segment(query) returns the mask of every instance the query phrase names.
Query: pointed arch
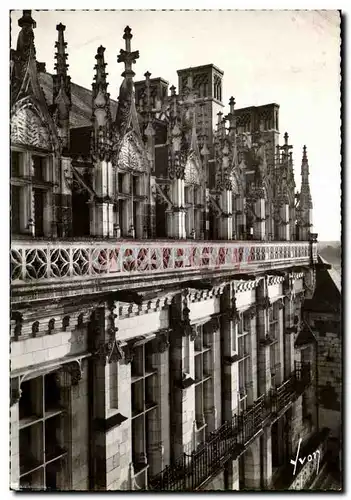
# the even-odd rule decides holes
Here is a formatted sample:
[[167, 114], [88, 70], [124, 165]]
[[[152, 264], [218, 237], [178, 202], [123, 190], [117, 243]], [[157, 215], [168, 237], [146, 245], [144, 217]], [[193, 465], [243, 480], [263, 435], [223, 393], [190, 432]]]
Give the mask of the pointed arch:
[[52, 152], [60, 150], [60, 142], [50, 117], [48, 118], [42, 108], [31, 97], [26, 97], [16, 103], [11, 112], [10, 124], [11, 144], [19, 144], [41, 148]]

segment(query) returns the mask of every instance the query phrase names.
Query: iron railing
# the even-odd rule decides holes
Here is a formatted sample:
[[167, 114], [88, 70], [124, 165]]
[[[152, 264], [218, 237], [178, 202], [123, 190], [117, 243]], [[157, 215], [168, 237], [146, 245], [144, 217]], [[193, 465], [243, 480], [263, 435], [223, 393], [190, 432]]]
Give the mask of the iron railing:
[[283, 410], [299, 396], [310, 382], [310, 364], [295, 363], [295, 370], [289, 379], [276, 389], [272, 389], [269, 393], [258, 398], [253, 406], [238, 415], [236, 414], [232, 417], [231, 421], [227, 421], [216, 430], [210, 434], [209, 439], [190, 454], [184, 452], [174, 463], [149, 480], [149, 489], [161, 491], [193, 491], [199, 489], [220, 471], [229, 460], [237, 458], [245, 449], [249, 442], [262, 429], [264, 421]]
[[277, 264], [309, 264], [310, 256], [310, 242], [287, 242], [235, 241], [200, 241], [138, 240], [72, 240], [13, 240], [11, 244], [11, 277], [13, 285], [28, 282], [52, 282], [52, 280], [69, 280], [82, 278], [111, 277], [173, 272], [182, 272], [200, 270], [253, 270], [257, 266]]

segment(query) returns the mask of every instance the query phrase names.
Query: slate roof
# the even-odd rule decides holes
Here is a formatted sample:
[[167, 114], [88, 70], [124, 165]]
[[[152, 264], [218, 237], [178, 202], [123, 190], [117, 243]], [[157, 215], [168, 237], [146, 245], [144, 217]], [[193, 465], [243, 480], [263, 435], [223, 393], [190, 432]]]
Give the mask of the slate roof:
[[311, 344], [316, 342], [316, 338], [313, 333], [311, 329], [307, 323], [303, 321], [303, 326], [297, 337], [295, 341], [295, 347], [300, 347]]
[[[78, 128], [91, 126], [92, 104], [92, 91], [81, 86], [71, 82], [71, 94], [72, 106], [70, 116], [70, 128]], [[43, 91], [48, 105], [52, 104], [53, 85], [51, 73], [39, 73], [39, 81]], [[116, 115], [118, 103], [110, 98], [111, 106], [111, 112], [113, 119]]]
[[[332, 313], [340, 314], [341, 310], [341, 277], [333, 268], [328, 270], [317, 269], [316, 274], [316, 287], [312, 299], [305, 300], [304, 306], [304, 310], [308, 311]], [[318, 263], [323, 264], [329, 264], [326, 260], [319, 255], [318, 256]]]

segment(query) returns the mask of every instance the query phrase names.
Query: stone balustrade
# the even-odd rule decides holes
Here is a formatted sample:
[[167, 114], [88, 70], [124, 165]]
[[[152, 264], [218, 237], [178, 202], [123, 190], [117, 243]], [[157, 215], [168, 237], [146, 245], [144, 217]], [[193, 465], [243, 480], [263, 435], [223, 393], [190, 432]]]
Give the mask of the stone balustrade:
[[[13, 285], [28, 283], [43, 283], [55, 280], [74, 280], [84, 278], [138, 276], [145, 277], [149, 275], [173, 273], [185, 273], [189, 271], [226, 270], [237, 272], [253, 271], [257, 269], [292, 265], [308, 265], [311, 259], [310, 248], [311, 243], [305, 242], [217, 241], [130, 240], [34, 240], [12, 240], [11, 249], [11, 280]], [[313, 247], [313, 260], [317, 257], [317, 250]]]

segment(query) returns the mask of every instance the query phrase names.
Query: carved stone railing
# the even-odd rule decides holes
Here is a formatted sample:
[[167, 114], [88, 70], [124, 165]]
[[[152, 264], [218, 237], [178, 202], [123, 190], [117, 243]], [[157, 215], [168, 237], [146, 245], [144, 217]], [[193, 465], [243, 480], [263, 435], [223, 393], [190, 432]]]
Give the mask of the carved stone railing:
[[199, 490], [209, 482], [224, 466], [229, 460], [234, 460], [240, 456], [255, 436], [262, 430], [264, 425], [277, 418], [278, 414], [286, 410], [306, 388], [311, 383], [311, 373], [309, 363], [295, 363], [295, 370], [287, 380], [276, 389], [271, 389], [267, 394], [263, 395], [255, 401], [254, 405], [240, 414], [235, 414], [231, 421], [227, 421], [212, 433], [207, 441], [190, 454], [184, 453], [171, 465], [149, 480], [149, 489], [161, 491], [190, 491]]
[[127, 276], [136, 275], [145, 276], [149, 274], [203, 270], [253, 270], [257, 267], [292, 264], [301, 264], [308, 265], [310, 261], [310, 242], [253, 242], [231, 241], [220, 242], [204, 241], [153, 241], [149, 240], [139, 241], [103, 241], [99, 240], [79, 241], [69, 241], [13, 240], [11, 246], [11, 278], [13, 285], [28, 282], [52, 282], [52, 280], [71, 280], [75, 278], [86, 278]]

